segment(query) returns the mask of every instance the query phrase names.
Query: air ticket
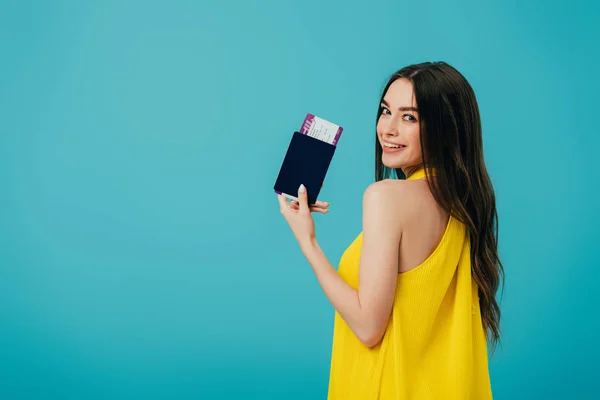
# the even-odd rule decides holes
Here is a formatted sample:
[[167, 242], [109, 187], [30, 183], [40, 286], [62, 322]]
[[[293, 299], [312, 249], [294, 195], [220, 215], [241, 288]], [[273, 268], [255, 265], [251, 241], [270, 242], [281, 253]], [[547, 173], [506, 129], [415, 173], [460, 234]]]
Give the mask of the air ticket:
[[333, 145], [337, 145], [338, 142], [344, 128], [309, 113], [306, 116], [301, 128], [300, 133], [313, 137]]

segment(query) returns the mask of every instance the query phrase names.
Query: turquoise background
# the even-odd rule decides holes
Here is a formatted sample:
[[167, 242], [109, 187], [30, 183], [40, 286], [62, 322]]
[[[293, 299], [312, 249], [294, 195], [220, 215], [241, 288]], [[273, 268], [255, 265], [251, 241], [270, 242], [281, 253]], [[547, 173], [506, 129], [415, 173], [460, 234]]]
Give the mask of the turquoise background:
[[467, 76], [478, 96], [483, 120], [486, 161], [496, 189], [500, 220], [500, 251], [508, 275], [502, 303], [504, 344], [489, 362], [495, 399], [598, 399], [598, 299], [600, 252], [597, 248], [600, 198], [598, 169], [599, 9], [594, 2], [504, 2], [491, 5], [476, 1], [374, 2], [316, 1], [289, 2], [272, 0], [259, 2], [27, 1], [2, 3], [0, 21], [0, 399], [189, 399], [196, 398], [325, 399], [328, 381], [333, 312], [280, 213], [272, 187], [291, 136], [308, 111], [345, 127], [321, 197], [331, 202], [330, 215], [315, 215], [319, 242], [334, 265], [361, 228], [361, 194], [373, 180], [374, 121], [380, 91], [391, 73], [407, 64], [429, 60], [446, 60]]

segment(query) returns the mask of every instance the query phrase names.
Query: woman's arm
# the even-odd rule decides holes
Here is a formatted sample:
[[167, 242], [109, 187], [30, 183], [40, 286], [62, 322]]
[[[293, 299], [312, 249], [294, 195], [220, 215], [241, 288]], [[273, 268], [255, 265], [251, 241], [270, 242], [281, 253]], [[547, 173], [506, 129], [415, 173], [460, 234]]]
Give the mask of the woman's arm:
[[328, 260], [314, 237], [309, 240], [300, 243], [303, 252], [313, 269], [324, 292], [334, 307], [362, 343], [369, 347], [376, 345], [382, 338], [390, 317], [394, 298], [398, 272], [399, 244], [401, 239], [402, 213], [398, 211], [404, 209], [400, 203], [403, 196], [397, 194], [401, 188], [398, 182], [380, 181], [368, 186], [363, 198], [363, 244], [360, 261], [359, 286], [357, 291], [343, 280]]

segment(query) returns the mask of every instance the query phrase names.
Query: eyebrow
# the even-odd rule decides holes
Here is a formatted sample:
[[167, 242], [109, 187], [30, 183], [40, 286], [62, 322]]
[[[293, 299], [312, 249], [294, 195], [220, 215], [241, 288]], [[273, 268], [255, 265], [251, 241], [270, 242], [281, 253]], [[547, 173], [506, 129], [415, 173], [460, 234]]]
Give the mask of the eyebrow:
[[[418, 112], [418, 109], [415, 107], [399, 107], [398, 110], [403, 111], [411, 111]], [[382, 100], [382, 104], [383, 104], [387, 107], [389, 107], [389, 104], [384, 100]]]

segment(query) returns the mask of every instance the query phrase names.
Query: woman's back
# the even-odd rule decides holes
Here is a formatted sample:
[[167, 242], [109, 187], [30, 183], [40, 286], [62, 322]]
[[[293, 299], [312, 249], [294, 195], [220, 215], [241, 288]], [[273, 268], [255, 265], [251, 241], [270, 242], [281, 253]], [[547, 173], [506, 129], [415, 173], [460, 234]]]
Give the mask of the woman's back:
[[393, 182], [398, 186], [404, 186], [398, 191], [398, 195], [403, 197], [396, 200], [406, 209], [397, 211], [406, 214], [403, 218], [402, 235], [399, 250], [399, 273], [406, 272], [421, 264], [434, 251], [446, 229], [449, 215], [435, 200], [425, 179], [418, 179], [423, 177], [422, 171], [418, 173], [409, 180]]
[[[453, 217], [449, 218], [422, 196], [415, 194], [415, 211], [402, 240], [400, 248], [400, 264], [392, 313], [383, 340], [371, 349], [360, 342], [340, 315], [336, 311], [328, 399], [420, 399], [474, 399], [483, 400], [492, 398], [488, 372], [486, 340], [480, 313], [477, 287], [471, 275], [470, 242], [465, 226]], [[359, 267], [362, 244], [361, 232], [344, 253], [340, 261], [338, 271], [341, 277], [353, 287], [358, 289]], [[423, 170], [410, 176], [410, 181], [423, 178]], [[415, 185], [427, 184], [423, 182], [414, 182], [414, 190], [422, 190]]]

